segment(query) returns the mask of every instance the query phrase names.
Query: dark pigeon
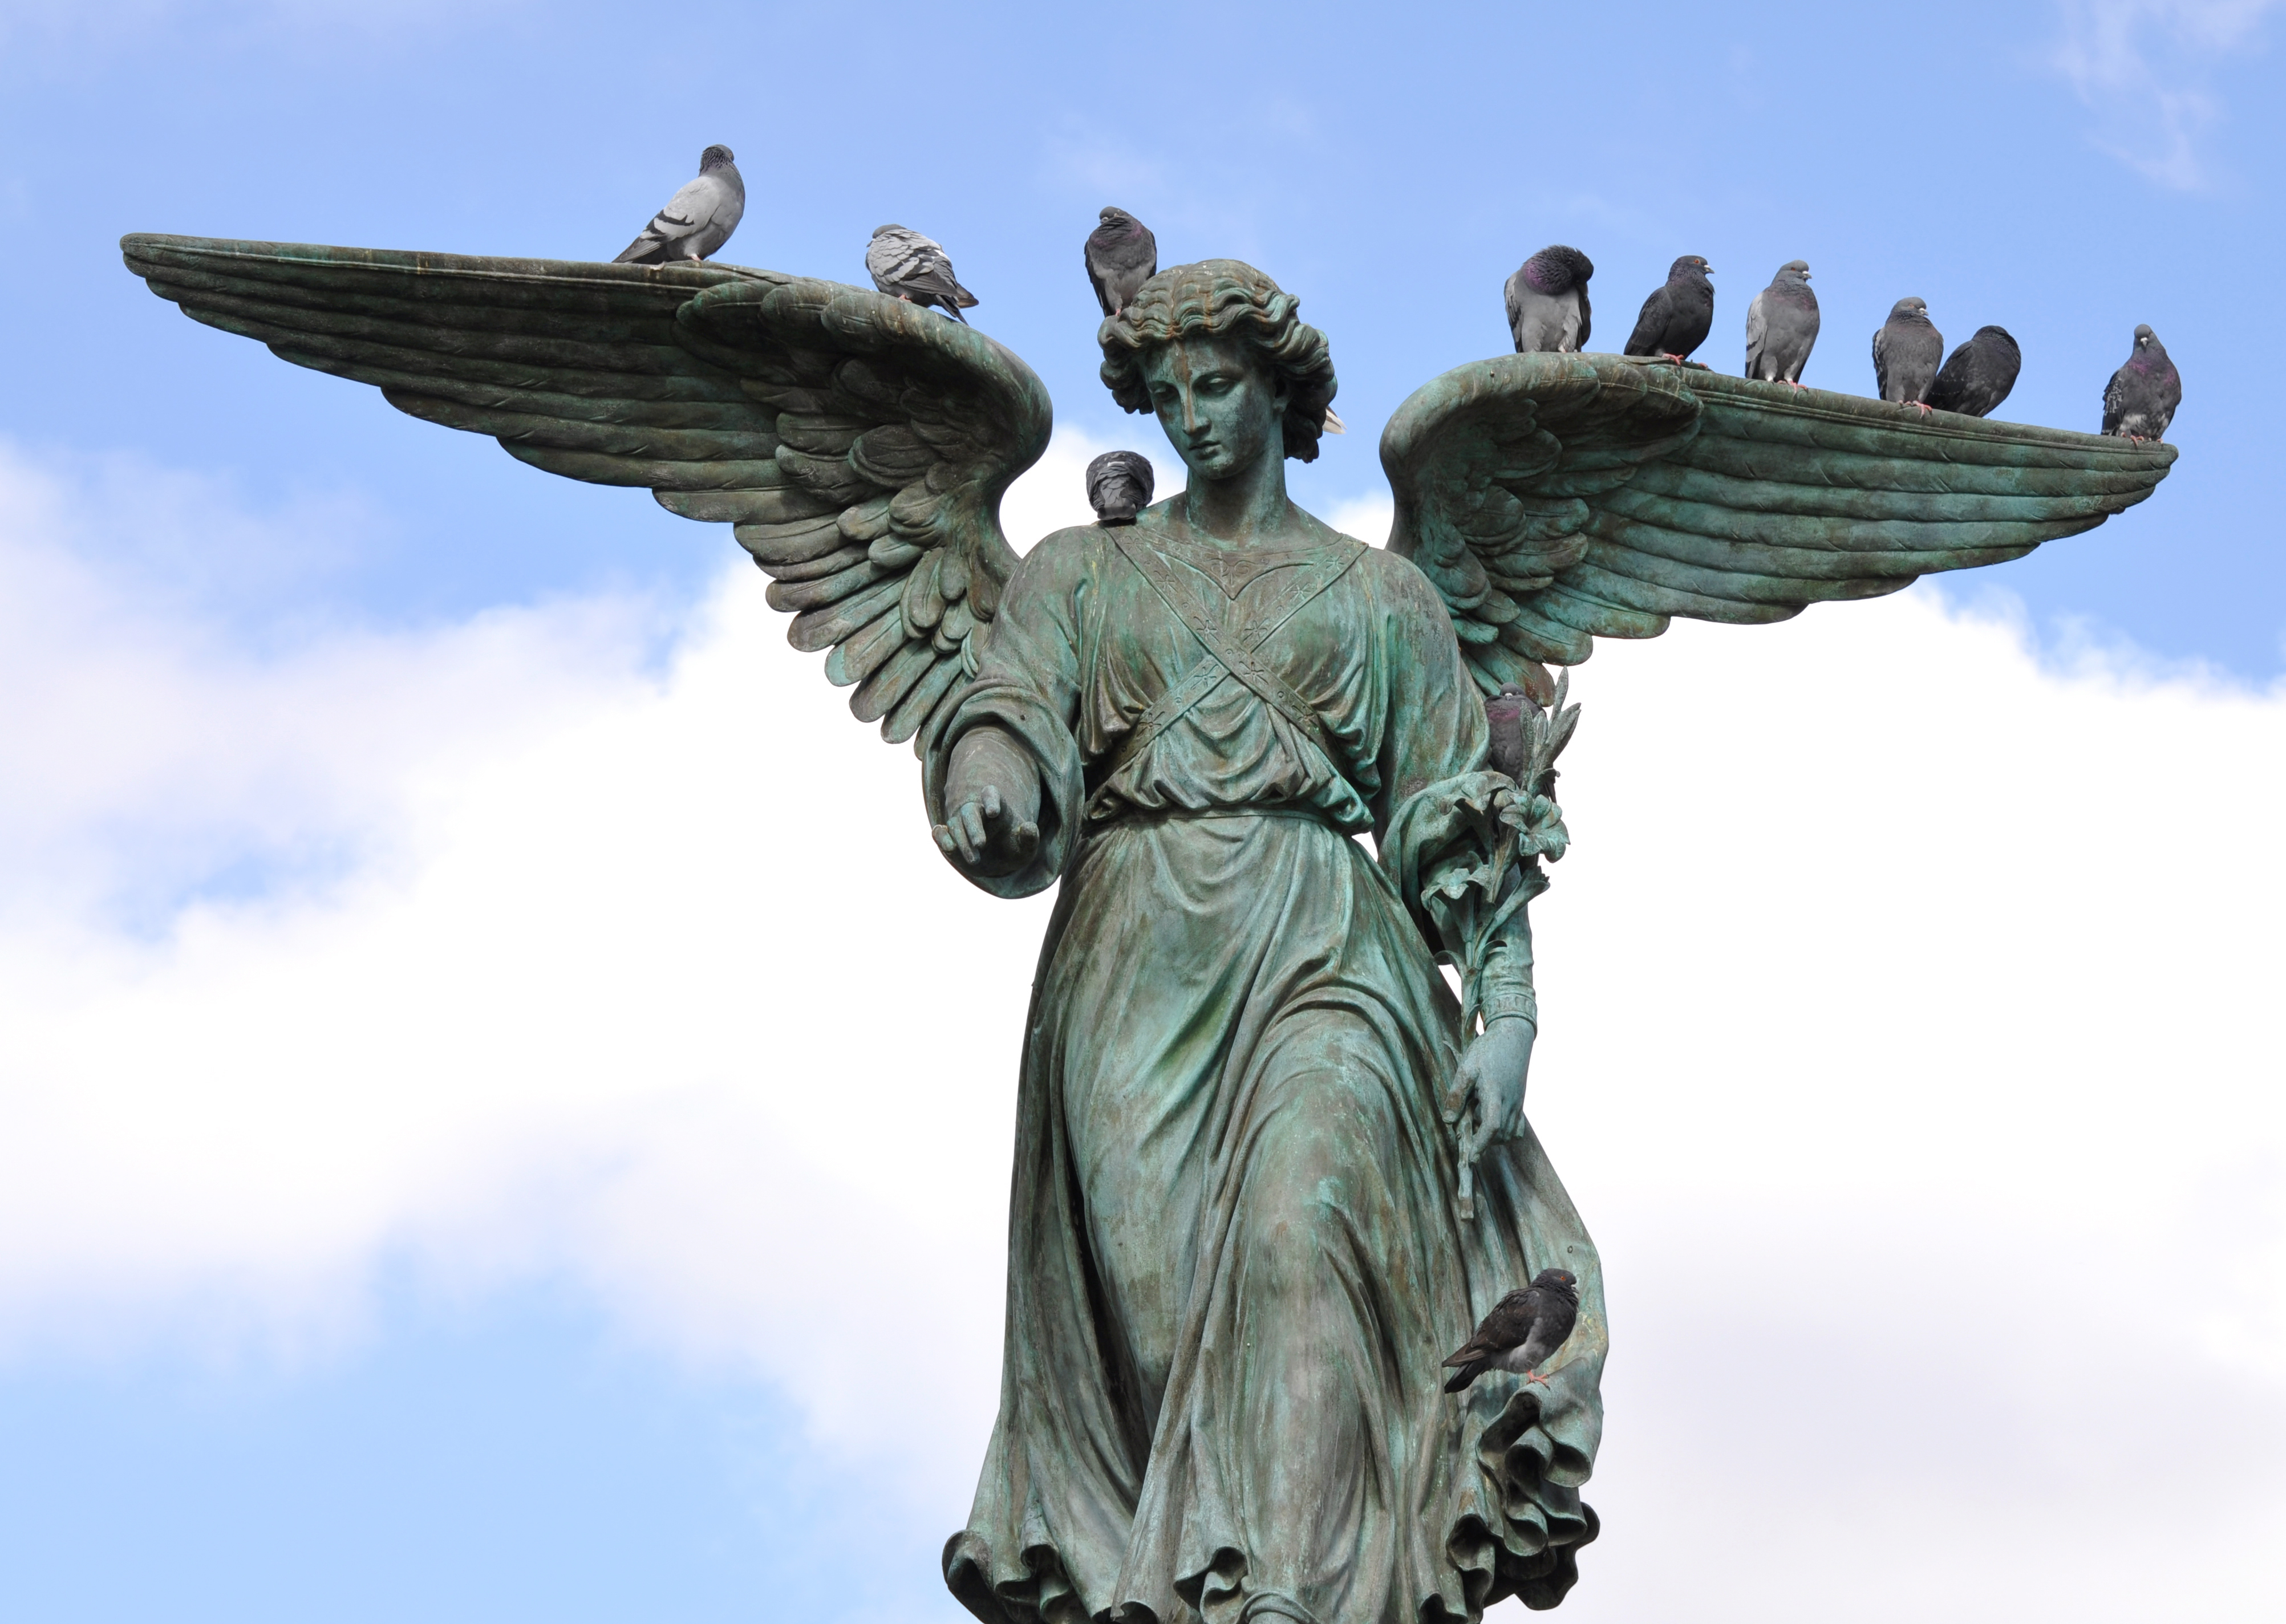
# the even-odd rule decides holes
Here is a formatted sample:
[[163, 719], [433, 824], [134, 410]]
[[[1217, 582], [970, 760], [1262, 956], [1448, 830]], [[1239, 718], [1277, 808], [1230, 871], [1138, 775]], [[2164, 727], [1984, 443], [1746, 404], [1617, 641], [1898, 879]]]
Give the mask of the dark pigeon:
[[1872, 354], [1880, 399], [1915, 406], [1926, 413], [1925, 401], [1943, 358], [1943, 339], [1927, 315], [1925, 301], [1914, 296], [1898, 300], [1887, 320], [1872, 339]]
[[1568, 1271], [1551, 1267], [1539, 1272], [1530, 1287], [1508, 1293], [1484, 1319], [1470, 1339], [1443, 1363], [1456, 1371], [1445, 1385], [1446, 1392], [1463, 1391], [1486, 1369], [1500, 1369], [1524, 1376], [1527, 1383], [1548, 1384], [1548, 1377], [1537, 1374], [1537, 1367], [1554, 1355], [1572, 1333], [1578, 1313], [1577, 1279]]
[[1948, 357], [1928, 392], [1927, 400], [1931, 408], [1985, 418], [2007, 398], [2021, 371], [2022, 355], [2016, 341], [2001, 327], [1987, 325]]
[[926, 306], [935, 306], [966, 324], [961, 309], [977, 305], [978, 299], [957, 281], [950, 258], [937, 241], [900, 225], [887, 224], [876, 228], [865, 256], [867, 270], [881, 293]]
[[2127, 362], [2115, 373], [2105, 390], [2102, 433], [2133, 439], [2162, 440], [2182, 397], [2179, 373], [2156, 334], [2147, 324], [2134, 329], [2134, 347]]
[[1820, 317], [1817, 297], [1809, 287], [1810, 272], [1806, 262], [1796, 259], [1781, 267], [1768, 288], [1756, 295], [1750, 305], [1746, 323], [1746, 377], [1799, 384], [1801, 374], [1819, 333]]
[[1139, 286], [1157, 272], [1156, 243], [1152, 233], [1131, 215], [1114, 206], [1100, 210], [1100, 225], [1088, 235], [1084, 245], [1084, 264], [1105, 317], [1115, 316], [1133, 297]]
[[1488, 767], [1521, 784], [1526, 765], [1526, 747], [1523, 729], [1524, 707], [1531, 702], [1524, 689], [1515, 682], [1505, 682], [1498, 694], [1485, 700], [1490, 737]]
[[1595, 269], [1584, 253], [1566, 246], [1555, 244], [1531, 256], [1507, 280], [1504, 290], [1507, 318], [1517, 352], [1576, 352], [1587, 345], [1592, 323], [1588, 286]]
[[1153, 465], [1144, 454], [1123, 449], [1100, 454], [1088, 464], [1085, 474], [1087, 497], [1100, 525], [1114, 526], [1134, 524], [1136, 515], [1151, 502], [1155, 482]]
[[613, 262], [654, 264], [706, 259], [724, 246], [742, 217], [746, 194], [730, 148], [715, 144], [706, 148], [699, 161], [699, 175], [679, 189], [641, 234]]
[[1647, 297], [1623, 353], [1632, 356], [1662, 356], [1683, 360], [1705, 340], [1712, 327], [1714, 292], [1708, 279], [1712, 270], [1704, 258], [1687, 255], [1673, 262], [1666, 283]]

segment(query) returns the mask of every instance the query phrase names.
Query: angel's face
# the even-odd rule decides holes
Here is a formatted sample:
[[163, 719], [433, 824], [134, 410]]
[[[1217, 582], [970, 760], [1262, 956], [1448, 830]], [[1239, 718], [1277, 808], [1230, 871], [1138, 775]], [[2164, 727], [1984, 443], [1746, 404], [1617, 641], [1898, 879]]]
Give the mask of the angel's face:
[[1265, 453], [1282, 457], [1282, 420], [1289, 402], [1286, 390], [1242, 341], [1222, 335], [1198, 335], [1171, 340], [1151, 350], [1143, 359], [1142, 370], [1159, 422], [1194, 477], [1211, 481], [1229, 478], [1254, 466]]

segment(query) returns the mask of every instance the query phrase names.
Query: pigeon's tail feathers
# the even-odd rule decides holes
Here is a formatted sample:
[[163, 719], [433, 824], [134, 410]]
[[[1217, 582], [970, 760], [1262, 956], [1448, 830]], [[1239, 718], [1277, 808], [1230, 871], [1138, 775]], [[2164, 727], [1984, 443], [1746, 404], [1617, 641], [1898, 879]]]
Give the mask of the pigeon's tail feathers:
[[1466, 1390], [1488, 1366], [1490, 1361], [1482, 1360], [1472, 1360], [1459, 1368], [1445, 1384], [1443, 1391], [1447, 1393], [1456, 1393]]
[[974, 307], [981, 302], [974, 295], [955, 280], [952, 286], [952, 303], [961, 308]]

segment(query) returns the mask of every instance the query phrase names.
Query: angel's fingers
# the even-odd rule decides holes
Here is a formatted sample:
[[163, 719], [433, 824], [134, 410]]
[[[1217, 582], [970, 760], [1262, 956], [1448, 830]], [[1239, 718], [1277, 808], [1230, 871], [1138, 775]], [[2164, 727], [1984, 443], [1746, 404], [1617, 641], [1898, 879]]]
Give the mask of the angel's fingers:
[[1021, 859], [1029, 862], [1037, 852], [1039, 842], [1039, 832], [1037, 823], [1026, 822], [1017, 825], [1013, 835], [1012, 843], [1014, 853]]
[[1473, 1089], [1474, 1075], [1468, 1058], [1464, 1056], [1446, 1089], [1443, 1100], [1443, 1119], [1448, 1126], [1456, 1123], [1466, 1102]]
[[981, 802], [983, 816], [988, 821], [997, 821], [1002, 815], [1003, 804], [1000, 793], [996, 785], [987, 784], [981, 792]]
[[976, 806], [973, 802], [963, 805], [955, 814], [951, 822], [952, 830], [966, 861], [973, 864], [978, 861], [983, 849], [983, 831]]
[[957, 844], [948, 826], [942, 824], [932, 824], [931, 832], [934, 839], [944, 853], [950, 855], [958, 851]]

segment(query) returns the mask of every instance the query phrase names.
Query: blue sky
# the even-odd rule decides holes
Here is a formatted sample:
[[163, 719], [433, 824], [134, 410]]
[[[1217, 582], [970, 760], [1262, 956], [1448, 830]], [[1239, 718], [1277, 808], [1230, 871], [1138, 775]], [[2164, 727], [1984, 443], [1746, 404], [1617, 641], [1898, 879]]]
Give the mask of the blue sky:
[[[943, 872], [913, 814], [910, 759], [872, 742], [781, 642], [725, 533], [668, 516], [643, 493], [573, 485], [179, 316], [120, 267], [116, 239], [134, 230], [578, 259], [615, 253], [715, 140], [737, 149], [750, 199], [730, 260], [855, 280], [871, 227], [895, 219], [943, 240], [991, 332], [1047, 381], [1062, 438], [1011, 518], [1021, 545], [1070, 511], [1087, 450], [1158, 441], [1102, 391], [1077, 244], [1106, 201], [1150, 222], [1165, 261], [1229, 254], [1265, 267], [1330, 335], [1350, 434], [1293, 478], [1305, 505], [1371, 524], [1382, 422], [1423, 381], [1505, 346], [1499, 286], [1526, 252], [1562, 240], [1595, 258], [1598, 340], [1614, 347], [1675, 255], [1717, 267], [1712, 365], [1736, 371], [1746, 301], [1787, 258], [1811, 263], [1825, 324], [1805, 382], [1871, 393], [1868, 339], [1896, 297], [1919, 294], [1950, 339], [2004, 324], [2027, 358], [2007, 417], [2088, 429], [2136, 322], [2156, 327], [2187, 379], [2175, 472], [2143, 508], [2004, 569], [1766, 631], [1685, 629], [1582, 668], [1590, 715], [1565, 782], [1579, 848], [1541, 908], [1549, 1011], [1533, 1108], [1613, 1268], [1612, 1428], [1595, 1498], [1612, 1529], [1568, 1611], [1590, 1618], [1923, 1616], [1930, 1505], [1962, 1508], [1960, 1617], [2164, 1612], [2085, 1531], [2138, 1494], [2147, 1536], [2196, 1553], [2201, 1617], [2275, 1617], [2255, 1552], [2286, 1535], [2286, 1151], [2267, 1034], [2284, 882], [2263, 826], [2286, 761], [2286, 559], [2259, 307], [2280, 248], [2282, 10], [2253, 0], [1913, 7], [980, 8], [942, 15], [759, 5], [703, 12], [516, 4], [0, 4], [0, 673], [16, 694], [0, 742], [0, 1617], [72, 1620], [951, 1618], [933, 1553], [960, 1519], [991, 1405], [1013, 1052], [1040, 911], [989, 904]], [[2131, 1265], [2194, 1297], [2164, 1375], [2177, 1417], [2132, 1482], [2084, 1425], [2117, 1391], [2086, 1344]], [[1963, 1305], [2001, 1346], [1951, 1408], [1990, 1458], [1962, 1484], [1896, 1415], [1898, 1389], [1965, 1379], [1877, 1285], [1966, 1259]], [[1674, 1588], [1769, 1533], [1708, 1526], [1704, 1497], [1752, 1494], [1799, 1531], [1788, 1571], [1752, 1596]], [[1726, 1380], [1778, 1384], [1801, 1425], [1745, 1451], [1725, 1431]], [[1770, 1330], [1740, 1328], [1711, 1281], [1736, 1271], [1801, 1284]], [[942, 1345], [883, 1360], [877, 1325], [918, 1313]], [[1707, 695], [1752, 713], [1754, 744], [1716, 751]]]

